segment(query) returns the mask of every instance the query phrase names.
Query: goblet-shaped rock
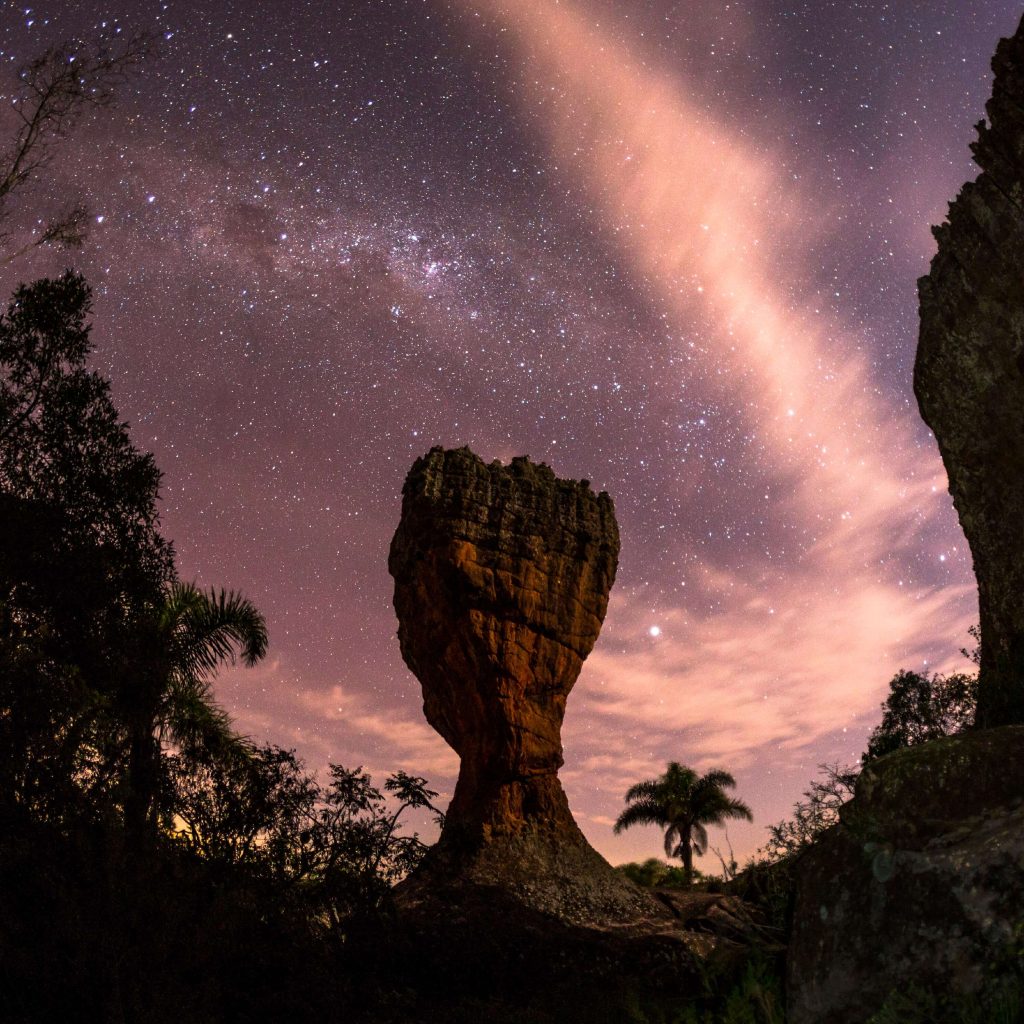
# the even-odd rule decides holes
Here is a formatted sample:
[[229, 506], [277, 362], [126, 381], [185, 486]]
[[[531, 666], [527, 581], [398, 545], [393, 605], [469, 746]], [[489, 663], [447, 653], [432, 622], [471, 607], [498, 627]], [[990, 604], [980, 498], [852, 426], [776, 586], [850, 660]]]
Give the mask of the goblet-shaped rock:
[[450, 451], [436, 448], [414, 464], [404, 486], [402, 517], [391, 546], [389, 569], [395, 580], [395, 601], [402, 655], [423, 686], [425, 717], [461, 756], [461, 769], [446, 828], [464, 833], [513, 833], [526, 828], [575, 828], [556, 774], [563, 761], [560, 732], [568, 695], [599, 634], [617, 564], [619, 540], [611, 498], [592, 492], [587, 482], [558, 480], [550, 468], [517, 457], [509, 466], [486, 464], [466, 448]]

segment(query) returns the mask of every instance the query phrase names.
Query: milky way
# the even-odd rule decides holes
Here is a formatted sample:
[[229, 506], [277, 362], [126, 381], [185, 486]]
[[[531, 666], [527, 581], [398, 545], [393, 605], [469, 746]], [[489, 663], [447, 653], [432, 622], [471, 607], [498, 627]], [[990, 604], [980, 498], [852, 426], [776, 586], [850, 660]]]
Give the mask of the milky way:
[[[585, 0], [379, 0], [334, 4], [142, 4], [121, 10], [121, 25], [158, 31], [164, 53], [67, 143], [49, 179], [20, 210], [21, 225], [64, 198], [83, 198], [95, 215], [90, 242], [74, 256], [38, 254], [0, 272], [2, 286], [75, 263], [95, 287], [95, 355], [139, 446], [153, 451], [164, 473], [163, 521], [184, 578], [241, 589], [268, 615], [272, 656], [259, 669], [224, 674], [217, 691], [248, 734], [297, 748], [313, 768], [330, 761], [420, 772], [450, 795], [458, 760], [421, 718], [419, 688], [399, 656], [385, 560], [406, 469], [431, 445], [469, 445], [486, 459], [525, 454], [612, 493], [622, 530], [622, 560], [604, 632], [568, 705], [564, 778], [574, 812], [591, 841], [614, 861], [658, 853], [655, 832], [610, 833], [626, 787], [672, 760], [733, 770], [757, 820], [730, 833], [741, 858], [763, 842], [765, 824], [783, 817], [821, 761], [855, 762], [897, 668], [956, 668], [977, 608], [968, 550], [955, 520], [935, 444], [918, 417], [909, 384], [916, 337], [916, 283], [935, 248], [928, 230], [973, 170], [967, 149], [990, 89], [988, 59], [1022, 14], [1020, 3], [689, 2]], [[0, 58], [10, 84], [19, 64], [63, 37], [94, 35], [110, 12], [87, 2], [0, 8]]]

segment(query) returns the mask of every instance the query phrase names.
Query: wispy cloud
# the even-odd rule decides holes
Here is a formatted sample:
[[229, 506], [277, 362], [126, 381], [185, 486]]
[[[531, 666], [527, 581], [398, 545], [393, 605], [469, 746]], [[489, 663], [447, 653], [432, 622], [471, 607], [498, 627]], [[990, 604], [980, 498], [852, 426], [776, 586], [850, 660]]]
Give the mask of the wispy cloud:
[[284, 658], [272, 658], [252, 669], [236, 667], [223, 672], [216, 689], [230, 710], [240, 730], [258, 740], [299, 749], [311, 770], [320, 771], [330, 762], [341, 762], [347, 767], [363, 766], [380, 781], [388, 774], [398, 769], [427, 777], [431, 782], [450, 789], [458, 770], [458, 756], [415, 710], [381, 706], [381, 702], [342, 683], [326, 684], [294, 670]]
[[431, 777], [449, 778], [458, 771], [458, 756], [422, 718], [412, 719], [403, 718], [392, 709], [384, 710], [372, 705], [364, 695], [356, 694], [337, 684], [326, 693], [308, 692], [299, 695], [300, 704], [321, 723], [335, 723], [353, 738], [359, 737], [362, 742], [381, 743], [388, 752], [389, 762], [387, 770], [401, 769]]
[[[624, 256], [683, 334], [698, 327], [716, 365], [713, 386], [742, 417], [754, 442], [746, 452], [772, 480], [770, 494], [748, 494], [791, 539], [784, 559], [738, 547], [689, 576], [686, 597], [657, 600], [658, 637], [649, 636], [653, 603], [647, 590], [614, 593], [604, 635], [590, 659], [571, 709], [566, 743], [608, 752], [574, 762], [573, 773], [590, 773], [595, 792], [615, 792], [670, 757], [739, 768], [798, 755], [875, 707], [894, 669], [951, 653], [972, 618], [969, 585], [942, 586], [920, 563], [923, 534], [942, 530], [955, 539], [943, 468], [934, 448], [920, 449], [911, 418], [878, 385], [854, 329], [837, 318], [812, 288], [811, 245], [835, 230], [830, 210], [783, 174], [778, 154], [757, 147], [689, 93], [677, 70], [661, 70], [619, 34], [598, 23], [579, 4], [549, 0], [494, 1], [471, 5], [514, 50], [521, 72], [517, 94], [549, 146], [554, 163], [584, 191], [602, 228], [618, 238]], [[948, 647], [935, 651], [935, 636], [948, 637]]]

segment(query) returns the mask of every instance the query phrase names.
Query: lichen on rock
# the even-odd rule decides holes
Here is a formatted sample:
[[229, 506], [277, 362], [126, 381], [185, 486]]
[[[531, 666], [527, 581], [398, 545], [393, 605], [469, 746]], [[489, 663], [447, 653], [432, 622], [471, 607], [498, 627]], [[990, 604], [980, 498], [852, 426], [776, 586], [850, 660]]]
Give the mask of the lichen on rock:
[[1017, 981], [1018, 945], [1024, 920], [1024, 763], [1018, 755], [1024, 746], [1024, 725], [996, 729], [975, 731], [898, 751], [870, 763], [859, 780], [854, 800], [843, 808], [841, 823], [803, 855], [795, 870], [798, 880], [787, 961], [788, 1019], [794, 1024], [861, 1024], [882, 1008], [893, 993], [914, 989], [938, 994], [952, 1003], [967, 1000], [982, 1005], [987, 995]]

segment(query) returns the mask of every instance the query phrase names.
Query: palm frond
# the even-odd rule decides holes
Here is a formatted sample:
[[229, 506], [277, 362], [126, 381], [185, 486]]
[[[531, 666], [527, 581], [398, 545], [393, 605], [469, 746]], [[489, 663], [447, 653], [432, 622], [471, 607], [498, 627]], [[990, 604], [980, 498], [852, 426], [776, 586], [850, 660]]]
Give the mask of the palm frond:
[[736, 782], [732, 774], [726, 771], [719, 769], [713, 769], [702, 776], [697, 784], [702, 789], [714, 789], [735, 788]]
[[642, 799], [656, 799], [660, 797], [661, 787], [661, 780], [646, 780], [635, 784], [625, 793], [625, 802], [630, 803]]
[[234, 591], [213, 590], [206, 595], [192, 585], [180, 585], [181, 592], [174, 632], [175, 663], [181, 673], [198, 679], [211, 677], [223, 663], [233, 663], [238, 655], [244, 664], [251, 667], [264, 657], [267, 649], [268, 637], [264, 618], [250, 601]]
[[216, 703], [205, 685], [193, 685], [180, 677], [175, 677], [168, 688], [163, 717], [164, 730], [187, 756], [211, 755], [220, 758], [229, 754], [237, 754], [247, 747], [247, 741], [233, 730], [229, 714]]
[[707, 832], [703, 825], [698, 822], [695, 822], [692, 829], [692, 846], [696, 853], [702, 855], [706, 852], [708, 845], [708, 837]]
[[666, 790], [678, 794], [688, 793], [698, 782], [697, 773], [689, 767], [673, 761], [668, 763], [665, 774], [658, 780]]
[[720, 810], [720, 818], [741, 819], [751, 821], [753, 820], [753, 815], [751, 810], [747, 804], [737, 799], [730, 799]]
[[679, 824], [673, 823], [667, 828], [664, 839], [664, 848], [666, 856], [670, 858], [680, 856], [679, 851], [682, 847], [681, 838], [681, 830]]
[[202, 606], [205, 601], [205, 596], [194, 584], [175, 581], [171, 585], [159, 610], [159, 628], [166, 637], [170, 638], [181, 621]]
[[662, 825], [666, 824], [662, 807], [655, 802], [650, 800], [645, 800], [632, 803], [620, 814], [612, 830], [617, 834], [626, 829], [639, 824], [651, 824]]

